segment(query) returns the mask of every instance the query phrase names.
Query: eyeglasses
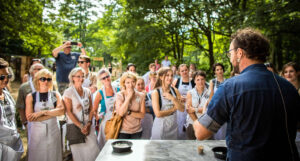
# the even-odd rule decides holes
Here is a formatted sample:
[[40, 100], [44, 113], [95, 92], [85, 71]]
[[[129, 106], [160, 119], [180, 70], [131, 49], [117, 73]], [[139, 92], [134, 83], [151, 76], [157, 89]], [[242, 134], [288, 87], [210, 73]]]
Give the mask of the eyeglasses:
[[52, 80], [52, 78], [41, 77], [39, 80], [42, 82], [46, 82], [44, 81], [51, 82]]
[[104, 80], [109, 78], [111, 76], [108, 75], [102, 78], [100, 78], [100, 80]]
[[10, 74], [6, 75], [1, 75], [0, 78], [1, 81], [5, 79], [5, 78], [10, 79], [12, 78], [12, 75]]
[[80, 78], [84, 78], [84, 76], [74, 76], [72, 77]]
[[87, 61], [78, 61], [78, 64], [82, 64], [86, 62]]
[[231, 49], [225, 52], [225, 55], [226, 53], [229, 58], [231, 57], [231, 53], [229, 53], [233, 50], [236, 50], [238, 48], [234, 48], [232, 49]]

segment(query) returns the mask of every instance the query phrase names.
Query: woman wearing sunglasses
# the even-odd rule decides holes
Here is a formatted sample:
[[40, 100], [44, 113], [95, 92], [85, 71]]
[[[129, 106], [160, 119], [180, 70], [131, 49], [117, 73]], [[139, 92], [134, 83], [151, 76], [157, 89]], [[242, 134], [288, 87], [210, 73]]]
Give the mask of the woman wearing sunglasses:
[[10, 78], [13, 76], [9, 75], [8, 66], [9, 66], [8, 62], [1, 58], [0, 59], [0, 160], [4, 160], [15, 161], [19, 160], [23, 152], [23, 148], [21, 139], [19, 134], [17, 130], [17, 128], [15, 116], [15, 103], [12, 97], [8, 91], [3, 89], [6, 88]]
[[[81, 67], [77, 67], [72, 70], [68, 76], [70, 84], [69, 83], [69, 88], [66, 89], [64, 93], [63, 98], [66, 108], [67, 120], [67, 124], [73, 124], [79, 128], [81, 133], [86, 136], [84, 143], [75, 143], [70, 146], [73, 158], [74, 161], [94, 161], [100, 151], [97, 143], [97, 139], [94, 128], [91, 128], [92, 121], [93, 115], [92, 110], [92, 106], [91, 93], [89, 89], [82, 86], [84, 79], [85, 71]], [[67, 128], [67, 133], [71, 133], [70, 132]]]
[[33, 161], [47, 160], [52, 161], [62, 161], [61, 138], [59, 127], [56, 116], [63, 115], [64, 113], [64, 109], [61, 105], [61, 97], [59, 93], [55, 91], [52, 91], [53, 86], [52, 81], [52, 74], [48, 69], [43, 69], [38, 72], [35, 75], [33, 82], [36, 91], [27, 95], [26, 100], [26, 117], [29, 122], [31, 122], [31, 126], [28, 131], [29, 135], [28, 142], [28, 160]]
[[[100, 80], [103, 87], [102, 89], [98, 91], [95, 97], [93, 108], [94, 114], [95, 114], [96, 122], [101, 125], [100, 126], [97, 140], [99, 145], [100, 149], [102, 149], [106, 141], [104, 132], [106, 121], [111, 118], [113, 109], [113, 106], [115, 102], [115, 96], [116, 94], [119, 90], [119, 88], [116, 88], [111, 85], [111, 79], [109, 71], [105, 69], [101, 69], [98, 73], [98, 77]], [[100, 112], [98, 112], [99, 104], [101, 105]]]

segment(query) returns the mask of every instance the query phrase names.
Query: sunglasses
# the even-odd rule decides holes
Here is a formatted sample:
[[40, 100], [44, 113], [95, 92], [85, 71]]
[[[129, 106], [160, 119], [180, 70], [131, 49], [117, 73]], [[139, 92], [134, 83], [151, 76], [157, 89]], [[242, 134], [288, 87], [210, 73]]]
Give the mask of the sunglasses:
[[108, 75], [102, 78], [100, 78], [100, 80], [104, 80], [109, 78], [111, 76]]
[[5, 78], [10, 79], [12, 78], [12, 75], [10, 74], [6, 75], [2, 75], [0, 76], [0, 80], [4, 80]]
[[52, 78], [41, 77], [39, 80], [42, 82], [46, 82], [44, 81], [51, 82], [52, 80]]
[[84, 76], [74, 76], [72, 77], [80, 78], [84, 78]]
[[86, 62], [87, 61], [78, 61], [78, 64], [82, 64]]

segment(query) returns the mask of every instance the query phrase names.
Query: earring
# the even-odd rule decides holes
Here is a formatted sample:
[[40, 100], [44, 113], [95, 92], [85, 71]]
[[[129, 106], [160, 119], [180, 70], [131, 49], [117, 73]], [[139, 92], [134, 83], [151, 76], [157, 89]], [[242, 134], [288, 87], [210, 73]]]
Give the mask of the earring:
[[240, 61], [239, 57], [237, 60], [238, 64]]

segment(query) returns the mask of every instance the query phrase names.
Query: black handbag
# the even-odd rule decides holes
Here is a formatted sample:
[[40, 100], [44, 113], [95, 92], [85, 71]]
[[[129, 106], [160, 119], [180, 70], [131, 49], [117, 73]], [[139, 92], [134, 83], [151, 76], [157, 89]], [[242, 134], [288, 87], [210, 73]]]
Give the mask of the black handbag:
[[[81, 132], [81, 129], [74, 124], [67, 124], [66, 129], [67, 127], [66, 138], [69, 142], [69, 145], [83, 143], [85, 143], [86, 136]], [[84, 121], [84, 113], [82, 110], [82, 117]], [[65, 104], [63, 100], [62, 101], [62, 102], [65, 108]]]
[[85, 143], [85, 139], [86, 137], [81, 131], [81, 129], [74, 124], [67, 124], [67, 130], [66, 137], [69, 142], [69, 145], [83, 143]]

